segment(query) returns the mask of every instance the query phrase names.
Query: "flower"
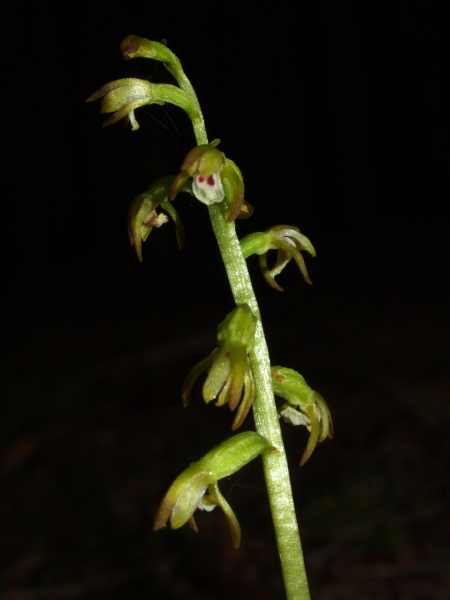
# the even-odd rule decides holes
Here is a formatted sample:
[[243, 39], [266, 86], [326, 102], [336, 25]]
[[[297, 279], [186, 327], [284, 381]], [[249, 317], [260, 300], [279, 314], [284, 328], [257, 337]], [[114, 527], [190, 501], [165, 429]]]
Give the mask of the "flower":
[[183, 183], [191, 177], [193, 181], [192, 186], [194, 195], [202, 202], [208, 205], [223, 201], [225, 194], [220, 176], [221, 171], [225, 165], [225, 155], [215, 148], [213, 144], [203, 144], [192, 149], [186, 156], [182, 164], [180, 173], [175, 179], [169, 194], [170, 201], [174, 199]]
[[170, 201], [174, 199], [184, 183], [192, 177], [192, 192], [198, 200], [207, 205], [221, 203], [224, 199], [229, 211], [226, 217], [227, 222], [233, 221], [237, 218], [247, 218], [253, 213], [253, 207], [244, 201], [244, 188], [242, 176], [236, 164], [215, 148], [221, 140], [215, 140], [209, 144], [200, 145], [192, 149], [186, 156], [181, 166], [181, 171], [175, 180], [169, 194]]
[[[275, 280], [275, 276], [281, 272], [289, 261], [293, 258], [300, 270], [304, 279], [307, 283], [311, 284], [304, 260], [300, 251], [308, 251], [313, 257], [317, 254], [309, 239], [302, 234], [298, 228], [290, 226], [281, 225], [270, 228], [264, 232], [254, 233], [248, 235], [241, 240], [241, 248], [245, 259], [254, 254], [260, 255], [259, 263], [264, 277], [271, 287], [280, 291], [284, 290]], [[273, 249], [277, 249], [277, 261], [271, 270], [267, 265], [267, 253]]]
[[300, 462], [302, 467], [311, 455], [318, 442], [322, 442], [328, 437], [333, 438], [333, 426], [330, 411], [323, 397], [308, 386], [302, 375], [292, 369], [276, 366], [272, 369], [272, 381], [274, 393], [288, 401], [280, 409], [279, 414], [285, 421], [295, 425], [305, 425], [310, 433], [306, 448]]
[[235, 548], [239, 547], [241, 538], [241, 531], [236, 516], [218, 488], [218, 480], [231, 475], [262, 453], [275, 451], [266, 439], [255, 432], [244, 432], [229, 438], [208, 453], [198, 461], [193, 463], [176, 478], [163, 499], [156, 514], [153, 526], [154, 531], [162, 529], [170, 518], [171, 528], [176, 529], [188, 522], [196, 532], [197, 528], [193, 515], [196, 509], [211, 511], [218, 505], [224, 511], [231, 531], [232, 543]]
[[[184, 229], [180, 218], [175, 208], [168, 200], [168, 191], [174, 179], [174, 176], [167, 176], [160, 179], [151, 186], [144, 192], [135, 197], [130, 207], [128, 218], [128, 231], [130, 243], [135, 248], [138, 259], [142, 262], [142, 241], [146, 241], [153, 227], [159, 227], [168, 221], [168, 216], [161, 212], [157, 214], [156, 210], [159, 206], [171, 216], [176, 226], [176, 235], [179, 248], [182, 249], [184, 238]], [[185, 191], [189, 191], [189, 185], [185, 184]]]
[[103, 86], [88, 98], [87, 103], [102, 98], [101, 113], [114, 113], [103, 122], [103, 127], [115, 123], [123, 118], [131, 122], [132, 130], [140, 129], [134, 114], [135, 109], [144, 105], [155, 104], [163, 105], [167, 102], [174, 104], [182, 108], [191, 116], [196, 110], [186, 92], [176, 86], [167, 84], [155, 84], [151, 82], [134, 78], [126, 78], [111, 82]]
[[139, 125], [136, 120], [134, 114], [134, 110], [139, 107], [151, 103], [151, 86], [150, 82], [133, 78], [126, 78], [111, 82], [103, 86], [86, 100], [89, 102], [103, 97], [101, 113], [114, 113], [103, 123], [103, 127], [115, 123], [124, 117], [131, 122], [132, 131], [139, 129]]
[[219, 345], [210, 355], [201, 361], [191, 369], [183, 385], [182, 396], [184, 407], [189, 404], [191, 390], [200, 373], [209, 368], [209, 372], [203, 387], [203, 397], [206, 403], [217, 398], [216, 406], [220, 406], [228, 403], [232, 412], [239, 406], [231, 430], [237, 429], [243, 422], [252, 404], [255, 393], [255, 387], [250, 360], [248, 354], [252, 350], [256, 326], [256, 319], [247, 304], [243, 304], [232, 311], [218, 327], [217, 341]]

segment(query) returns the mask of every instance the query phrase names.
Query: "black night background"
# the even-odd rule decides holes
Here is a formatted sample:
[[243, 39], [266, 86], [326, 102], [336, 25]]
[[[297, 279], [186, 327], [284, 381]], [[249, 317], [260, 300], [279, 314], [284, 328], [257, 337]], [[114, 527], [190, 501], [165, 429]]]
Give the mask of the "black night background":
[[280, 274], [281, 294], [266, 285], [254, 256], [248, 263], [259, 301], [273, 363], [294, 367], [327, 399], [335, 424], [335, 439], [322, 442], [304, 468], [297, 467], [308, 433], [284, 426], [306, 563], [313, 600], [444, 600], [450, 580], [450, 528], [447, 516], [450, 402], [448, 238], [448, 144], [443, 2], [417, 3], [395, 0], [389, 3], [303, 2], [261, 8], [260, 3], [98, 3], [5, 9], [3, 108], [4, 170], [3, 363], [0, 412], [0, 596], [1, 600], [95, 599], [272, 600], [284, 598], [261, 467], [257, 460], [222, 486], [242, 525], [243, 543], [233, 551], [224, 517], [218, 511], [198, 516], [199, 534], [187, 528], [152, 532], [153, 515], [170, 482], [188, 465], [230, 434], [231, 413], [202, 403], [199, 385], [187, 410], [181, 406], [180, 389], [188, 370], [214, 347], [216, 326], [234, 306], [204, 206], [188, 195], [175, 200], [186, 229], [185, 249], [178, 251], [172, 223], [153, 231], [144, 246], [144, 262], [139, 264], [128, 242], [125, 223], [130, 201], [162, 175], [175, 173], [195, 142], [188, 118], [174, 106], [148, 106], [138, 110], [139, 131], [124, 130], [121, 123], [103, 129], [99, 102], [86, 105], [85, 99], [107, 81], [127, 77], [171, 82], [163, 65], [142, 59], [123, 62], [118, 47], [129, 33], [167, 43], [179, 58], [198, 94], [210, 139], [221, 138], [220, 149], [241, 167], [247, 199], [256, 209], [251, 219], [237, 223], [239, 236], [283, 223], [297, 226], [313, 242], [318, 256], [305, 258], [313, 285], [305, 285], [293, 263]]

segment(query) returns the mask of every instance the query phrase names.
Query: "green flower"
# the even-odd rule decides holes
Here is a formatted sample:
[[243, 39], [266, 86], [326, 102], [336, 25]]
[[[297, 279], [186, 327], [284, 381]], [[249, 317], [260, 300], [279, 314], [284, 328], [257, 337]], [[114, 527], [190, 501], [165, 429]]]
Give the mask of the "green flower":
[[181, 166], [181, 171], [175, 180], [170, 191], [169, 197], [172, 201], [188, 179], [192, 178], [192, 192], [198, 200], [207, 205], [220, 203], [224, 200], [228, 210], [226, 217], [227, 222], [233, 221], [237, 218], [246, 218], [252, 215], [253, 210], [251, 206], [244, 201], [244, 188], [242, 176], [237, 166], [215, 147], [221, 140], [215, 140], [209, 144], [203, 144], [192, 149], [186, 156]]
[[306, 448], [300, 462], [302, 467], [311, 455], [318, 442], [322, 442], [328, 437], [333, 438], [333, 426], [330, 411], [323, 397], [309, 387], [303, 377], [297, 372], [291, 369], [275, 365], [272, 369], [272, 381], [274, 393], [287, 401], [278, 412], [285, 421], [295, 425], [305, 425], [310, 433]]
[[126, 78], [111, 82], [103, 86], [88, 98], [88, 102], [102, 98], [101, 113], [114, 113], [103, 122], [103, 127], [115, 123], [123, 118], [131, 122], [132, 130], [137, 130], [139, 126], [134, 115], [134, 110], [144, 105], [155, 104], [163, 105], [168, 102], [182, 108], [191, 116], [196, 110], [189, 96], [177, 86], [166, 84], [155, 84], [151, 82], [134, 78]]
[[165, 526], [169, 518], [172, 529], [176, 529], [187, 523], [197, 532], [197, 527], [193, 515], [196, 509], [211, 511], [218, 505], [224, 512], [230, 528], [233, 546], [236, 548], [240, 546], [241, 534], [240, 526], [234, 513], [219, 490], [217, 482], [221, 479], [232, 475], [262, 453], [275, 451], [266, 439], [255, 432], [243, 432], [228, 439], [205, 455], [202, 459], [193, 463], [177, 477], [169, 489], [161, 503], [156, 515], [153, 526], [154, 531], [158, 530]]
[[182, 395], [184, 407], [189, 404], [191, 390], [198, 376], [205, 370], [210, 370], [203, 386], [203, 397], [206, 403], [217, 398], [216, 405], [220, 406], [228, 403], [232, 412], [239, 406], [232, 426], [233, 430], [237, 429], [243, 422], [252, 404], [255, 393], [255, 385], [251, 367], [250, 359], [248, 355], [253, 346], [256, 324], [256, 319], [248, 306], [244, 304], [233, 310], [218, 327], [217, 341], [219, 346], [207, 357], [194, 366], [188, 375], [183, 386]]
[[[130, 244], [134, 246], [138, 258], [142, 263], [142, 242], [146, 240], [154, 227], [159, 227], [168, 221], [168, 216], [162, 212], [157, 213], [156, 210], [159, 207], [168, 213], [175, 223], [178, 246], [182, 249], [184, 238], [184, 229], [180, 218], [172, 203], [168, 202], [168, 191], [174, 180], [174, 176], [167, 176], [160, 179], [151, 186], [144, 192], [135, 197], [130, 207], [128, 218], [128, 231]], [[184, 185], [184, 191], [190, 191], [190, 187], [188, 183]]]
[[[298, 228], [290, 226], [280, 225], [269, 228], [264, 232], [249, 234], [241, 240], [241, 248], [245, 259], [254, 254], [260, 255], [259, 263], [264, 277], [269, 285], [275, 289], [283, 292], [283, 288], [275, 281], [275, 276], [281, 272], [289, 261], [293, 258], [300, 270], [304, 279], [307, 283], [311, 284], [304, 260], [301, 251], [308, 251], [312, 256], [316, 255], [315, 250], [308, 238], [301, 234]], [[270, 250], [277, 250], [277, 259], [275, 265], [269, 270], [267, 263], [267, 255]]]

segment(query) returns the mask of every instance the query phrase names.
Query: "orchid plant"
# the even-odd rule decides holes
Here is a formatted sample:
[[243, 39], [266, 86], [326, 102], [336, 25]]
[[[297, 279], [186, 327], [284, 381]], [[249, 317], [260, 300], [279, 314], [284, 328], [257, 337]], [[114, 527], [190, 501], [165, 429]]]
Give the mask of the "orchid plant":
[[[196, 510], [211, 510], [219, 505], [229, 523], [233, 547], [238, 547], [241, 541], [241, 530], [235, 514], [219, 490], [218, 481], [231, 475], [261, 455], [286, 591], [287, 600], [306, 600], [310, 597], [279, 418], [293, 425], [304, 425], [311, 434], [299, 466], [307, 461], [318, 443], [333, 435], [332, 421], [326, 402], [320, 394], [310, 389], [302, 376], [293, 369], [271, 365], [259, 309], [245, 260], [253, 254], [258, 254], [263, 276], [272, 288], [282, 290], [275, 278], [293, 258], [306, 282], [310, 282], [302, 252], [315, 256], [315, 251], [309, 239], [294, 226], [278, 225], [263, 232], [251, 233], [239, 241], [234, 221], [252, 216], [253, 208], [245, 199], [243, 177], [237, 165], [217, 148], [220, 140], [208, 141], [203, 116], [195, 91], [186, 76], [177, 57], [164, 44], [129, 35], [120, 43], [124, 60], [140, 57], [161, 61], [174, 78], [177, 84], [157, 84], [134, 78], [122, 79], [106, 84], [89, 97], [88, 102], [102, 98], [101, 112], [109, 115], [103, 126], [125, 120], [136, 131], [139, 127], [134, 111], [144, 105], [171, 103], [183, 109], [191, 120], [197, 144], [186, 156], [177, 175], [162, 177], [134, 199], [129, 210], [128, 227], [130, 243], [134, 246], [138, 260], [142, 261], [142, 245], [154, 227], [159, 228], [171, 218], [174, 222], [179, 247], [183, 247], [184, 229], [173, 202], [181, 192], [188, 193], [207, 207], [236, 306], [218, 326], [217, 347], [188, 373], [182, 391], [182, 400], [186, 407], [189, 403], [193, 386], [204, 370], [208, 372], [201, 392], [206, 403], [213, 401], [219, 406], [226, 404], [235, 415], [230, 428], [234, 431], [242, 426], [250, 409], [253, 409], [256, 430], [234, 434], [184, 470], [176, 479], [163, 498], [154, 521], [154, 531], [164, 527], [169, 520], [173, 530], [187, 523], [197, 532], [194, 515]], [[273, 268], [268, 268], [267, 257], [270, 250], [278, 251]], [[286, 402], [277, 407], [275, 396]]]

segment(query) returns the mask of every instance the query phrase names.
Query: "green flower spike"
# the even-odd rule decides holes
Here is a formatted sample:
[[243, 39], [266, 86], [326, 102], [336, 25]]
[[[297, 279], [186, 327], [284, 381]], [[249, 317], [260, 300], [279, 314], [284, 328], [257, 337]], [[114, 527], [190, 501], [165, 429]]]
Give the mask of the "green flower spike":
[[235, 548], [239, 547], [241, 539], [241, 530], [235, 514], [220, 492], [217, 482], [221, 479], [232, 475], [262, 453], [275, 451], [266, 439], [255, 432], [243, 432], [228, 439], [208, 453], [198, 461], [193, 463], [177, 477], [169, 489], [161, 503], [156, 515], [153, 526], [154, 531], [158, 530], [165, 526], [170, 518], [171, 529], [177, 529], [187, 523], [197, 532], [197, 528], [193, 515], [196, 509], [211, 511], [216, 506], [220, 506], [224, 512], [231, 531], [232, 543]]
[[222, 202], [225, 198], [225, 203], [229, 210], [226, 220], [230, 222], [238, 218], [246, 218], [252, 215], [253, 207], [244, 201], [244, 188], [242, 176], [237, 166], [215, 147], [221, 140], [215, 140], [209, 144], [203, 144], [192, 149], [186, 156], [181, 166], [181, 171], [175, 180], [169, 194], [169, 198], [173, 200], [187, 179], [192, 178], [192, 192], [198, 200], [207, 205]]
[[[160, 179], [151, 186], [144, 192], [135, 197], [130, 207], [128, 218], [128, 231], [130, 244], [134, 246], [138, 258], [142, 263], [142, 242], [146, 240], [154, 227], [159, 227], [168, 221], [167, 215], [162, 212], [158, 213], [156, 211], [159, 205], [162, 210], [166, 211], [174, 221], [176, 229], [176, 235], [179, 248], [182, 248], [184, 240], [184, 228], [177, 212], [172, 203], [168, 202], [168, 191], [174, 180], [174, 176], [167, 176]], [[183, 191], [191, 192], [189, 181], [183, 185]]]
[[102, 98], [101, 113], [114, 113], [104, 121], [103, 127], [117, 122], [123, 118], [131, 122], [132, 130], [137, 130], [139, 127], [134, 114], [135, 109], [145, 105], [154, 104], [162, 105], [168, 102], [180, 107], [190, 115], [195, 114], [195, 108], [189, 96], [177, 86], [166, 84], [155, 84], [148, 81], [134, 78], [126, 78], [111, 82], [103, 86], [88, 98], [88, 102]]
[[285, 421], [295, 425], [305, 425], [310, 433], [306, 448], [300, 462], [302, 467], [311, 455], [318, 442], [322, 442], [328, 437], [333, 438], [333, 426], [330, 411], [323, 397], [309, 387], [303, 377], [297, 372], [291, 369], [275, 365], [272, 369], [273, 392], [287, 401], [280, 409], [279, 414]]
[[256, 319], [248, 306], [244, 304], [233, 310], [218, 327], [217, 341], [219, 346], [206, 358], [193, 367], [185, 380], [182, 391], [182, 396], [184, 407], [189, 404], [191, 390], [198, 376], [205, 370], [210, 369], [203, 387], [203, 397], [206, 403], [217, 398], [216, 405], [220, 406], [228, 403], [232, 412], [239, 406], [231, 430], [237, 429], [243, 422], [252, 404], [255, 393], [255, 387], [250, 360], [248, 354], [252, 350], [256, 326]]
[[[301, 251], [307, 251], [314, 257], [316, 254], [315, 250], [308, 238], [301, 234], [298, 228], [284, 225], [272, 227], [264, 232], [249, 234], [241, 240], [241, 248], [245, 259], [254, 254], [260, 255], [259, 263], [264, 277], [269, 285], [275, 289], [283, 292], [283, 288], [275, 281], [275, 276], [281, 272], [289, 261], [293, 258], [300, 270], [305, 281], [310, 284], [311, 283]], [[269, 269], [267, 265], [267, 255], [269, 250], [277, 249], [277, 260], [273, 268]]]

